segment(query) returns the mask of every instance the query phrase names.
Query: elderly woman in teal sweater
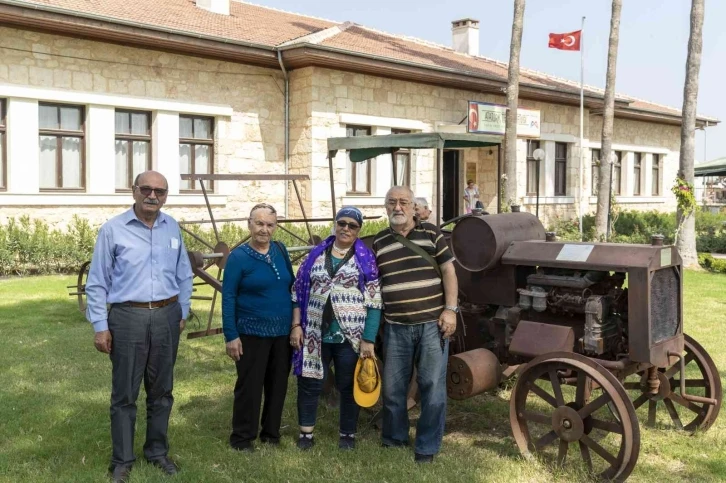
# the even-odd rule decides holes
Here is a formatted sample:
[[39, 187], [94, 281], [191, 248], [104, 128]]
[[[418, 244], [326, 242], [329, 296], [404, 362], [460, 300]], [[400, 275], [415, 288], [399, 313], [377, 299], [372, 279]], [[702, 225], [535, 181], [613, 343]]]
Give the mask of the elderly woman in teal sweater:
[[234, 390], [232, 430], [229, 443], [234, 449], [253, 452], [260, 419], [260, 408], [264, 389], [264, 406], [262, 412], [262, 430], [259, 436], [261, 441], [275, 445], [279, 444], [281, 420], [290, 369], [290, 347], [288, 341], [292, 317], [292, 303], [290, 291], [294, 278], [288, 253], [283, 244], [271, 240], [277, 225], [277, 216], [274, 208], [266, 204], [259, 204], [252, 208], [248, 222], [251, 237], [249, 242], [241, 245], [231, 252], [226, 263], [222, 291], [222, 315], [227, 354], [235, 361], [238, 376]]
[[290, 342], [295, 349], [293, 356], [293, 373], [298, 376], [298, 419], [300, 430], [298, 445], [299, 449], [310, 449], [314, 444], [313, 432], [316, 421], [318, 401], [331, 361], [334, 365], [336, 385], [340, 394], [339, 448], [354, 449], [359, 409], [353, 397], [354, 370], [359, 357], [374, 357], [374, 343], [381, 316], [382, 302], [375, 256], [358, 237], [363, 221], [362, 213], [355, 207], [344, 207], [336, 215], [335, 234], [313, 249], [301, 266], [293, 290], [294, 309]]

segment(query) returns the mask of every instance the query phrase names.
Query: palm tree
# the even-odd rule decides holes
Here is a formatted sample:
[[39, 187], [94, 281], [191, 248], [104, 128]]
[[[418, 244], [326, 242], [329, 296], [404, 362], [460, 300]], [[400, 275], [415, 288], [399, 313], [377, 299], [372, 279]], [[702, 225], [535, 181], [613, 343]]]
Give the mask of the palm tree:
[[597, 199], [597, 207], [595, 223], [596, 237], [601, 240], [605, 238], [607, 232], [608, 214], [610, 209], [611, 177], [611, 165], [612, 141], [614, 117], [614, 109], [615, 87], [617, 55], [618, 51], [620, 19], [622, 6], [622, 0], [612, 0], [612, 7], [605, 92], [602, 130], [601, 151], [601, 160], [599, 170], [599, 179]]
[[519, 82], [519, 67], [525, 5], [525, 0], [515, 0], [510, 49], [510, 56], [508, 68], [507, 103], [508, 108], [506, 117], [505, 134], [505, 143], [504, 172], [507, 178], [504, 182], [504, 199], [501, 206], [510, 206], [515, 202], [517, 194], [517, 184], [516, 180], [517, 164], [517, 117]]
[[[699, 76], [702, 48], [702, 31], [704, 16], [704, 6], [705, 0], [692, 0], [692, 5], [690, 19], [690, 34], [688, 46], [682, 115], [679, 175], [692, 185], [694, 180], [695, 131]], [[678, 225], [680, 229], [676, 243], [683, 261], [684, 266], [694, 266], [698, 264], [695, 235], [695, 212], [685, 212], [679, 207], [677, 214]]]

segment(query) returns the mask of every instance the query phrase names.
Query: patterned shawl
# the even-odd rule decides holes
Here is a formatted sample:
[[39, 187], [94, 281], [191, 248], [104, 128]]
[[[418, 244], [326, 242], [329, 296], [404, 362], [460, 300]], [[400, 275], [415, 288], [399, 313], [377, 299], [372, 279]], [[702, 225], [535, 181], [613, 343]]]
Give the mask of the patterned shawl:
[[[301, 324], [304, 335], [306, 333], [308, 322], [308, 307], [310, 298], [311, 282], [311, 270], [317, 258], [327, 250], [335, 242], [335, 236], [330, 236], [311, 251], [299, 268], [293, 288], [301, 314]], [[355, 263], [361, 276], [358, 281], [358, 287], [361, 293], [365, 293], [366, 285], [378, 280], [378, 270], [374, 254], [360, 239], [356, 239], [353, 246]], [[294, 350], [292, 356], [293, 374], [300, 376], [302, 372], [303, 350]]]

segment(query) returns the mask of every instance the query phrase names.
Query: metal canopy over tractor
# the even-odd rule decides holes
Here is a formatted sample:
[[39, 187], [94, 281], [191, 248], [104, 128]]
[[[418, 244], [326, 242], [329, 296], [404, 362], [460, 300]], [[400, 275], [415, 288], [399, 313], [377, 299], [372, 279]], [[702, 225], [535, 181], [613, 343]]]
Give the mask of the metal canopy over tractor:
[[[477, 148], [499, 146], [502, 142], [502, 136], [461, 133], [434, 132], [432, 133], [415, 133], [328, 138], [328, 156], [330, 176], [331, 197], [333, 201], [333, 213], [336, 213], [334, 180], [332, 175], [333, 171], [333, 159], [339, 150], [347, 150], [351, 162], [361, 162], [383, 154], [392, 154], [401, 149], [437, 149], [436, 166], [436, 191], [434, 204], [436, 208], [436, 218], [437, 224], [441, 223], [441, 211], [438, 207], [441, 199], [441, 179], [440, 175], [444, 149]], [[393, 175], [396, 180], [395, 168], [392, 163]], [[502, 163], [498, 162], [498, 166]]]

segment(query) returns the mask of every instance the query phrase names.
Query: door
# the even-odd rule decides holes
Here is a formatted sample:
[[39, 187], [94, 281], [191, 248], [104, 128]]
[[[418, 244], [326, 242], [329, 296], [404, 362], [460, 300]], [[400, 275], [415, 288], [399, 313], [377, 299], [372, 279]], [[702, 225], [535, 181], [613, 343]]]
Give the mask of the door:
[[459, 166], [459, 151], [453, 150], [448, 150], [443, 152], [443, 165], [442, 170], [443, 174], [442, 183], [442, 196], [443, 200], [442, 218], [442, 222], [452, 219], [459, 215], [459, 207], [461, 184]]

